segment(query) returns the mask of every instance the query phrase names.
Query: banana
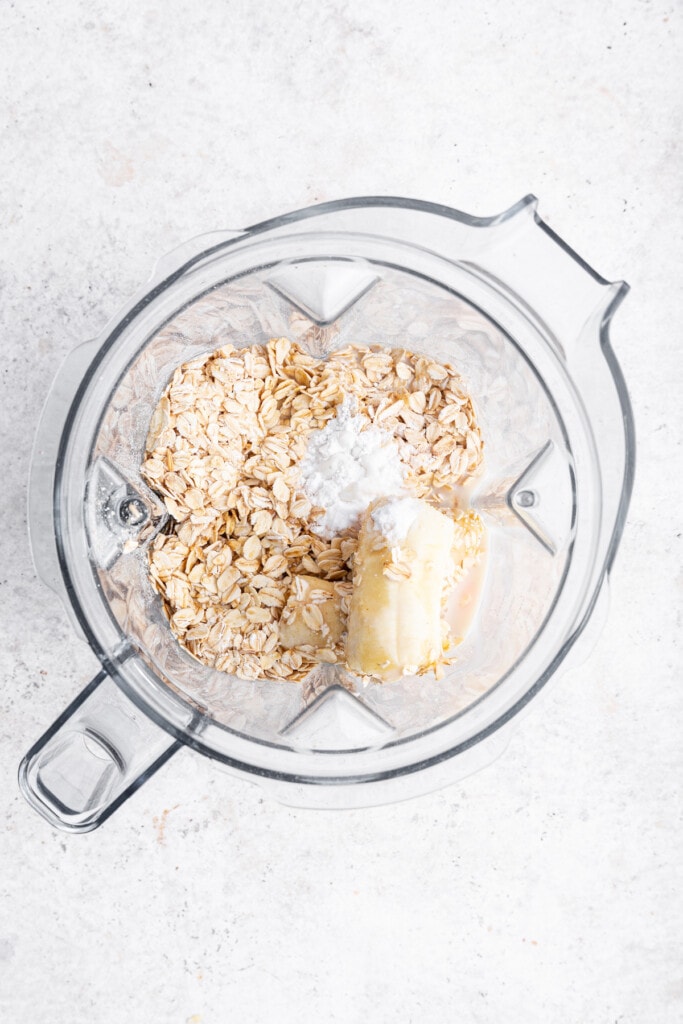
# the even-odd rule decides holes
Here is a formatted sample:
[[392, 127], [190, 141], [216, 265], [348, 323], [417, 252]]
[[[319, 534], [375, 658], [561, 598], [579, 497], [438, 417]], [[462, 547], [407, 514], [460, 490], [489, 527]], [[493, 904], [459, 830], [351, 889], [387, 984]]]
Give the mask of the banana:
[[452, 551], [454, 546], [455, 528], [453, 521], [423, 500], [411, 498], [389, 498], [374, 504], [366, 513], [362, 522], [353, 570], [353, 590], [350, 598], [346, 658], [349, 669], [359, 674], [374, 676], [384, 682], [439, 667], [449, 632], [442, 622], [442, 610], [445, 591], [455, 569]]
[[[278, 628], [280, 645], [286, 649], [306, 645], [323, 650], [331, 650], [340, 639], [344, 628], [344, 617], [341, 604], [341, 599], [333, 582], [307, 575], [299, 575], [294, 577], [292, 586], [285, 604]], [[328, 659], [324, 655], [322, 660]]]

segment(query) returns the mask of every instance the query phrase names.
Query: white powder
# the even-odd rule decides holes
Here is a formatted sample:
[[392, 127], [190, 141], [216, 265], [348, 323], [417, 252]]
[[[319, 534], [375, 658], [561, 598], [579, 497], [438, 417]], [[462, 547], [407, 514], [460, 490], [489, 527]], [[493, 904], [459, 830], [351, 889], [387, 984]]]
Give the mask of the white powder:
[[410, 497], [397, 497], [384, 503], [372, 511], [372, 520], [377, 529], [384, 535], [391, 547], [399, 545], [407, 536], [413, 524], [421, 512], [421, 502], [417, 499]]
[[378, 498], [400, 494], [403, 490], [403, 481], [406, 468], [400, 459], [397, 446], [391, 434], [369, 424], [368, 418], [355, 412], [356, 402], [348, 395], [337, 409], [336, 416], [321, 430], [313, 432], [309, 438], [307, 452], [300, 466], [302, 488], [312, 504], [324, 508], [325, 512], [311, 528], [322, 537], [331, 537], [354, 525], [370, 503]]

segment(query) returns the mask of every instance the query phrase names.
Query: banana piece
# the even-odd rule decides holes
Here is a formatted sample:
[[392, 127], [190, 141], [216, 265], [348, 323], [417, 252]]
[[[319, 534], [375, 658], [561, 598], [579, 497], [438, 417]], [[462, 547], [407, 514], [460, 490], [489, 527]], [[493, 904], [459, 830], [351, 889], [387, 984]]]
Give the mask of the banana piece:
[[[340, 639], [344, 628], [344, 618], [341, 606], [341, 598], [336, 591], [334, 583], [314, 576], [300, 575], [295, 577], [279, 622], [279, 640], [282, 647], [291, 648], [306, 645], [329, 652]], [[333, 656], [328, 660], [335, 660]]]
[[390, 498], [377, 503], [366, 512], [361, 527], [358, 547], [354, 558], [353, 591], [350, 599], [346, 659], [350, 671], [388, 681], [437, 667], [442, 659], [447, 632], [442, 623], [442, 608], [445, 589], [454, 571], [452, 552], [455, 530], [452, 520], [422, 500], [411, 498]]

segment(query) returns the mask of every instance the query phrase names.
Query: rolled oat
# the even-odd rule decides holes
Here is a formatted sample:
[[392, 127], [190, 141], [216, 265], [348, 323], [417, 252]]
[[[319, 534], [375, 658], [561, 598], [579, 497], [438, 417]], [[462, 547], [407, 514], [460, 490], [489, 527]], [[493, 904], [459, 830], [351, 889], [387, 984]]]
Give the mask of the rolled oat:
[[[313, 507], [300, 487], [298, 469], [311, 431], [323, 429], [347, 394], [354, 395], [359, 413], [393, 437], [405, 469], [405, 485], [411, 494], [436, 501], [435, 489], [456, 489], [480, 468], [483, 442], [464, 383], [453, 367], [403, 349], [350, 346], [319, 361], [287, 338], [276, 338], [265, 346], [225, 347], [177, 368], [151, 419], [142, 474], [163, 499], [172, 521], [171, 529], [156, 538], [149, 551], [150, 575], [176, 638], [198, 661], [244, 678], [303, 679], [318, 662], [344, 662], [344, 634], [332, 641], [321, 611], [330, 594], [309, 589], [302, 615], [307, 627], [325, 639], [326, 647], [283, 647], [278, 641], [279, 620], [299, 577], [320, 578], [336, 588], [343, 617], [347, 614], [357, 534], [352, 528], [329, 540], [322, 540], [311, 528], [325, 510]], [[472, 562], [479, 556], [482, 530], [478, 517], [469, 514], [458, 536]], [[391, 562], [385, 567], [388, 575], [406, 577], [411, 567]], [[468, 566], [455, 567], [462, 576]]]

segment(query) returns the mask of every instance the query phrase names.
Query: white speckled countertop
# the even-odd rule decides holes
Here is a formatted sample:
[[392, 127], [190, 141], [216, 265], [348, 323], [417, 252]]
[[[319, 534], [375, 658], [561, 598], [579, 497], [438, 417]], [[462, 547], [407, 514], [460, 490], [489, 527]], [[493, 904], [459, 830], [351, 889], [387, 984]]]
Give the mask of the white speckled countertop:
[[[0, 1020], [17, 1024], [212, 1024], [256, 1022], [614, 1024], [667, 1024], [683, 1020], [682, 673], [680, 658], [681, 344], [683, 234], [681, 8], [659, 0], [456, 3], [397, 0], [302, 2], [103, 0], [6, 0], [0, 7], [2, 129], [0, 155], [3, 480], [2, 652], [0, 781]], [[480, 215], [499, 212], [531, 190], [545, 219], [607, 279], [627, 278], [633, 289], [615, 318], [612, 337], [633, 397], [639, 446], [637, 485], [613, 580], [610, 619], [591, 658], [556, 686], [493, 766], [451, 789], [401, 805], [339, 814], [290, 810], [185, 749], [95, 834], [71, 837], [55, 832], [23, 803], [14, 780], [20, 756], [96, 671], [95, 657], [76, 640], [57, 603], [35, 578], [26, 542], [25, 491], [32, 433], [53, 374], [68, 349], [97, 332], [163, 253], [186, 238], [217, 227], [237, 227], [323, 199], [374, 193], [429, 199]]]

